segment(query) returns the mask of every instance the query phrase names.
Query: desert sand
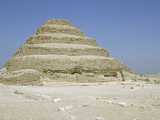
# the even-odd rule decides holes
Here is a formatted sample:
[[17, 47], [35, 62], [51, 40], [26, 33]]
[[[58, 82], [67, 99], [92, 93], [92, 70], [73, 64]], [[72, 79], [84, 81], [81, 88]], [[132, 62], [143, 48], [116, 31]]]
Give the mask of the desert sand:
[[148, 84], [141, 82], [130, 82], [120, 83], [112, 82], [110, 83], [80, 83], [82, 84], [74, 83], [70, 84], [66, 83], [56, 83], [51, 85], [41, 86], [21, 86], [15, 85], [9, 86], [0, 84], [0, 120], [160, 120], [160, 85], [152, 84]]

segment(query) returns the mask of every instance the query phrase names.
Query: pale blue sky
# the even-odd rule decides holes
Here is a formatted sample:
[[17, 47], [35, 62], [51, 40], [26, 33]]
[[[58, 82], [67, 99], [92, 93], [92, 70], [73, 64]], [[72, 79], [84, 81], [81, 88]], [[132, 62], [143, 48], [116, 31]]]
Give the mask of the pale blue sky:
[[15, 51], [18, 48], [22, 45], [29, 36], [33, 34], [40, 25], [46, 21], [51, 18], [63, 18], [68, 19], [81, 29], [84, 33], [85, 32], [88, 36], [96, 38], [98, 43], [102, 46], [108, 49], [112, 55], [127, 64], [132, 68], [137, 71], [141, 73], [151, 72], [160, 72], [160, 54], [159, 56], [160, 48], [160, 0], [0, 0], [0, 66], [2, 66], [11, 56]]

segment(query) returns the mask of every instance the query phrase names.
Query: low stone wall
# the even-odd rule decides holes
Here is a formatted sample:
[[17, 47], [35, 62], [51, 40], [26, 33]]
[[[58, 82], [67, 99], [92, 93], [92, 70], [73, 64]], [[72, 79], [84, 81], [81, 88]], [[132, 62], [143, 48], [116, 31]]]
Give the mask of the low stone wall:
[[79, 74], [77, 73], [73, 74], [61, 73], [56, 73], [52, 74], [47, 74], [47, 76], [49, 79], [45, 81], [48, 82], [80, 82], [84, 83], [87, 82], [85, 83], [90, 82], [90, 83], [93, 82], [105, 82], [116, 81], [120, 81], [117, 77], [109, 76], [106, 77], [102, 74], [86, 73]]

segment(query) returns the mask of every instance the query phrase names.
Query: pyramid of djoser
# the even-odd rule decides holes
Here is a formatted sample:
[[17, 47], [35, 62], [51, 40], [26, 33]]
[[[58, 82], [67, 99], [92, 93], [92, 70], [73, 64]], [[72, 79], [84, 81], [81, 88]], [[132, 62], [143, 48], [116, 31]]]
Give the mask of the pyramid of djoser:
[[84, 35], [84, 33], [74, 26], [69, 22], [65, 20], [49, 20], [37, 30], [37, 32], [27, 40], [25, 44], [20, 48], [17, 51], [13, 56], [6, 64], [0, 75], [0, 82], [8, 84], [41, 84], [55, 82], [105, 82], [113, 80], [122, 80], [123, 75], [121, 74], [122, 69], [120, 63], [109, 55], [108, 51], [98, 46], [95, 40]]

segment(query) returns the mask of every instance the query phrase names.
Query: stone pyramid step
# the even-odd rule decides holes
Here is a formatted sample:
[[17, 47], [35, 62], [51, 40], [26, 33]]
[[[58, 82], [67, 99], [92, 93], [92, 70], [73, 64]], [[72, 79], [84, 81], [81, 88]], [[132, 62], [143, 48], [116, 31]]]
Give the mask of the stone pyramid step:
[[102, 73], [106, 73], [110, 71], [118, 71], [119, 69], [119, 65], [120, 65], [117, 61], [112, 58], [108, 57], [98, 56], [89, 55], [77, 56], [57, 55], [26, 55], [28, 56], [13, 57], [6, 65], [8, 69], [8, 70], [13, 71], [23, 69], [35, 69], [42, 72], [45, 70], [50, 70], [54, 72], [59, 72], [68, 73], [70, 72], [77, 67], [80, 67], [77, 69], [79, 69], [83, 72]]
[[73, 35], [84, 36], [84, 33], [83, 33], [78, 29], [74, 27], [66, 25], [45, 25], [41, 26], [37, 31], [37, 34], [46, 33], [63, 33]]
[[54, 24], [59, 25], [67, 25], [72, 26], [71, 22], [67, 21], [69, 20], [56, 19], [52, 19], [50, 20], [49, 20], [44, 24], [49, 25], [54, 25], [52, 24], [56, 25]]
[[27, 43], [30, 44], [45, 43], [64, 43], [79, 44], [84, 44], [88, 45], [97, 46], [96, 40], [86, 37], [78, 36], [74, 35], [70, 35], [61, 33], [55, 33], [51, 34], [42, 34], [34, 35], [27, 40]]
[[40, 44], [26, 44], [20, 49], [16, 52], [16, 56], [34, 55], [43, 55], [48, 54], [65, 55], [75, 56], [82, 55], [90, 55], [105, 56], [109, 56], [109, 54], [105, 49], [98, 47], [88, 45], [74, 44], [67, 44], [51, 43], [42, 43]]

